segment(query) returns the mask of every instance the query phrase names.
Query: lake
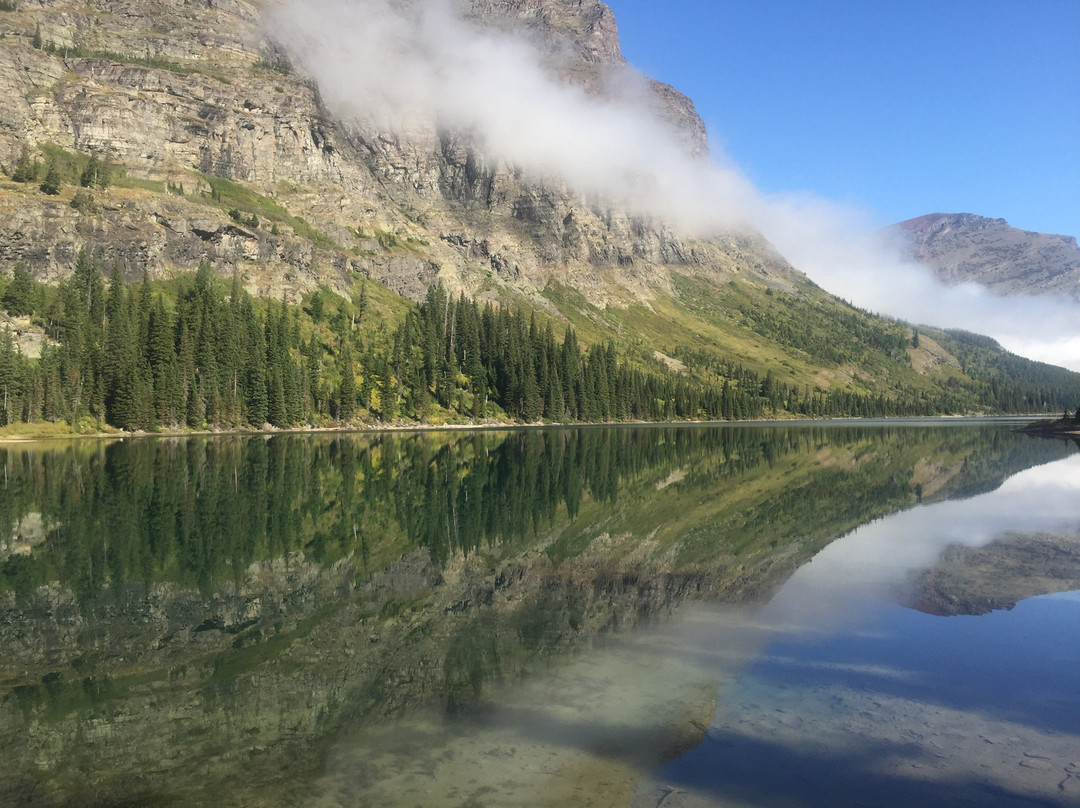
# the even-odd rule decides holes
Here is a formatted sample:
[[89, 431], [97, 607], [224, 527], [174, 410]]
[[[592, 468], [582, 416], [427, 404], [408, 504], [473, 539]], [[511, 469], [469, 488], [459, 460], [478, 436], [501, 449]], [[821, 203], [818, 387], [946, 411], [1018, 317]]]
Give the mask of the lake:
[[455, 806], [614, 805], [648, 806], [1066, 806], [1080, 804], [1080, 457], [1075, 443], [1016, 434], [1014, 422], [986, 420], [300, 434], [11, 443], [0, 450], [0, 805]]

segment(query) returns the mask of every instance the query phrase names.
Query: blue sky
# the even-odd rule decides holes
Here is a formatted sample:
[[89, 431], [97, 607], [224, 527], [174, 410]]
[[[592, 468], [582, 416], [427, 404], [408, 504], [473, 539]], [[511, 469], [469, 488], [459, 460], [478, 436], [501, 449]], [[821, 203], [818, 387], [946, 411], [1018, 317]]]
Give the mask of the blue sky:
[[882, 225], [932, 212], [967, 212], [1006, 219], [1019, 228], [1080, 236], [1080, 0], [860, 0], [740, 0], [731, 3], [712, 0], [606, 0], [616, 14], [624, 56], [644, 73], [673, 85], [694, 100], [712, 139], [765, 192], [807, 191], [867, 210]]

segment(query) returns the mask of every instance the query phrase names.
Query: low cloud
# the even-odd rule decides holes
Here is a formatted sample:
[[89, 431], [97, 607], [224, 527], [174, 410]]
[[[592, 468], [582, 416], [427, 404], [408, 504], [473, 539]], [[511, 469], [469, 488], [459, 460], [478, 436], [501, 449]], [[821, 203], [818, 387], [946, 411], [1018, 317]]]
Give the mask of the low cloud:
[[505, 162], [535, 177], [556, 179], [580, 193], [599, 195], [636, 213], [665, 220], [693, 235], [706, 235], [745, 226], [763, 233], [792, 264], [826, 289], [862, 307], [915, 322], [987, 333], [1016, 353], [1080, 369], [1080, 336], [1075, 332], [1080, 306], [1035, 298], [999, 298], [974, 285], [946, 288], [923, 266], [902, 259], [900, 251], [872, 226], [866, 215], [809, 195], [765, 195], [720, 153], [701, 159], [689, 155], [684, 139], [657, 115], [646, 82], [629, 67], [616, 76], [603, 96], [590, 94], [552, 69], [556, 57], [526, 34], [478, 26], [465, 18], [451, 0], [286, 0], [267, 14], [268, 34], [285, 45], [315, 78], [325, 101], [339, 115], [367, 120], [388, 131], [405, 132], [437, 126], [471, 133], [487, 158]]

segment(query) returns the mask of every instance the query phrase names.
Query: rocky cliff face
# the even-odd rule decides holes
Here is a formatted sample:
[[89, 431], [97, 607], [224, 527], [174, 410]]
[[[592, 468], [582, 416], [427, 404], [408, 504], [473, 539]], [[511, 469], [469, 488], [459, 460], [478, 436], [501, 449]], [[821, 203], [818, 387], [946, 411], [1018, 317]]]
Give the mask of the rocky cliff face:
[[913, 258], [934, 268], [941, 279], [950, 284], [976, 282], [1004, 295], [1056, 295], [1080, 300], [1080, 249], [1074, 236], [1052, 235], [1011, 228], [1004, 219], [992, 219], [970, 214], [932, 214], [896, 224], [894, 228], [906, 241]]
[[[202, 3], [168, 2], [31, 0], [0, 16], [5, 47], [0, 52], [0, 158], [10, 171], [24, 143], [44, 162], [53, 143], [70, 154], [102, 154], [124, 174], [109, 190], [96, 191], [92, 209], [72, 209], [73, 187], [47, 197], [34, 185], [0, 180], [0, 262], [27, 261], [37, 278], [56, 279], [67, 274], [79, 249], [90, 248], [134, 277], [145, 269], [158, 278], [191, 268], [208, 256], [223, 275], [238, 270], [250, 290], [271, 294], [302, 291], [322, 281], [343, 289], [358, 273], [375, 278], [415, 298], [438, 278], [452, 289], [533, 292], [556, 280], [576, 286], [595, 302], [644, 297], [666, 284], [665, 267], [722, 275], [768, 268], [777, 284], [790, 270], [753, 234], [716, 241], [688, 241], [661, 224], [636, 218], [611, 206], [485, 159], [467, 134], [422, 127], [410, 134], [390, 133], [362, 121], [339, 122], [322, 106], [317, 89], [259, 28], [263, 3], [231, 0]], [[624, 70], [612, 11], [603, 3], [562, 0], [474, 1], [467, 12], [485, 25], [522, 27], [548, 46], [558, 69], [593, 92], [602, 93], [612, 71]], [[680, 130], [689, 153], [705, 152], [705, 130], [690, 101], [670, 87], [652, 82], [648, 94], [659, 113]], [[260, 226], [248, 226], [227, 216], [237, 192], [261, 215]]]

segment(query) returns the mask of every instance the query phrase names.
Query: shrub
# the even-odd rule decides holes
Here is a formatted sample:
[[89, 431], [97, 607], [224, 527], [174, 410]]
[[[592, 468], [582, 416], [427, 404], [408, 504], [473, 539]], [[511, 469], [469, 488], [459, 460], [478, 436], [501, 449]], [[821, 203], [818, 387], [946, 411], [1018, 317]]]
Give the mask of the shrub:
[[76, 192], [70, 204], [71, 207], [83, 213], [89, 214], [96, 212], [96, 205], [93, 195], [81, 187]]

